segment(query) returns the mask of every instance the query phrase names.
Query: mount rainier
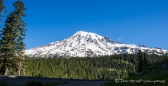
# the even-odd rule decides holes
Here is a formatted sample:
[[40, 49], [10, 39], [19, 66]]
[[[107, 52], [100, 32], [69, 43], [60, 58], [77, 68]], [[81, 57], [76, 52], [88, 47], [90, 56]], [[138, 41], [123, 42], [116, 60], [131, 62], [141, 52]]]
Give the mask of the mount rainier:
[[47, 45], [43, 46], [41, 46], [34, 48], [26, 50], [25, 51], [25, 55], [32, 57], [58, 57], [63, 56], [63, 57], [67, 56], [78, 57], [92, 57], [105, 55], [122, 54], [126, 53], [131, 54], [135, 54], [137, 53], [139, 48], [143, 51], [141, 52], [146, 52], [149, 54], [157, 54], [159, 55], [164, 54], [168, 54], [168, 52], [167, 50], [163, 50], [160, 48], [151, 48], [144, 46], [142, 46], [140, 47], [133, 44], [125, 44], [118, 42], [112, 41], [110, 38], [104, 37], [94, 33], [82, 31], [79, 31], [75, 33], [75, 34], [68, 38], [61, 41], [53, 42]]

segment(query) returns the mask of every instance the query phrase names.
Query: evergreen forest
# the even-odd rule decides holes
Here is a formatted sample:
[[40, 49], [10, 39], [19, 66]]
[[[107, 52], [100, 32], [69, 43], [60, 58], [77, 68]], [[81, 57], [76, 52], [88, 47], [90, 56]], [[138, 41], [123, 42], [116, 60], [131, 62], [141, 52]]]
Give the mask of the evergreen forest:
[[[66, 59], [68, 58], [33, 58], [27, 57], [26, 62], [26, 76], [48, 77], [53, 78], [65, 78], [80, 79], [99, 80], [109, 80], [117, 78], [120, 79], [129, 77], [129, 74], [136, 73], [137, 73], [139, 67], [138, 66], [139, 61], [138, 60], [138, 55], [140, 54], [122, 54], [118, 55], [106, 56], [90, 58], [88, 57], [85, 58], [73, 57]], [[142, 72], [145, 67], [147, 67], [155, 63], [160, 63], [168, 60], [168, 56], [167, 55], [159, 56], [154, 54], [152, 55], [148, 55], [144, 53], [141, 53], [143, 59], [142, 62]]]

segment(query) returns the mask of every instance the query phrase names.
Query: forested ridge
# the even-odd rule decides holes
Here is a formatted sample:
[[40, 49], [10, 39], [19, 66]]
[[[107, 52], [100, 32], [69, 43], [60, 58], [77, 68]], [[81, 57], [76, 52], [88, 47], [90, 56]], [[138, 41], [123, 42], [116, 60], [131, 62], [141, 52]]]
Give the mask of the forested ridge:
[[[44, 77], [59, 78], [63, 78], [82, 79], [87, 79], [94, 80], [101, 79], [105, 79], [109, 80], [110, 79], [121, 78], [125, 78], [129, 77], [129, 74], [133, 73], [137, 73], [138, 67], [138, 62], [139, 64], [138, 58], [138, 54], [122, 54], [118, 55], [115, 55], [98, 57], [90, 58], [89, 57], [83, 58], [76, 57], [66, 58], [33, 58], [27, 57], [26, 62], [26, 76], [33, 76]], [[167, 55], [159, 56], [154, 54], [152, 55], [148, 55], [145, 53], [141, 53], [143, 59], [142, 62], [142, 67], [143, 69], [143, 64], [148, 65], [161, 62], [166, 61], [168, 60], [168, 56]]]

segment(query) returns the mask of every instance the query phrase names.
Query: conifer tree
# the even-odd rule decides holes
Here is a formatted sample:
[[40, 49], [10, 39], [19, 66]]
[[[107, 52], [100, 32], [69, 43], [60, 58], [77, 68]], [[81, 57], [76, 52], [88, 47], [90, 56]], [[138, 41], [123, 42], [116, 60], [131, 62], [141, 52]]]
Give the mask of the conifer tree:
[[2, 18], [1, 20], [2, 16], [2, 13], [5, 12], [5, 8], [6, 8], [4, 4], [4, 1], [2, 0], [0, 0], [0, 24], [1, 22]]
[[24, 14], [24, 10], [26, 10], [25, 6], [24, 8], [24, 3], [22, 1], [18, 0], [12, 5], [15, 7], [15, 10], [7, 16], [6, 22], [5, 23], [5, 27], [2, 32], [1, 35], [2, 37], [0, 41], [1, 42], [0, 45], [0, 49], [1, 57], [3, 60], [3, 67], [1, 68], [4, 74], [4, 75], [8, 75], [9, 68], [11, 68], [11, 64], [13, 66], [14, 64], [15, 70], [19, 71], [18, 72], [19, 77], [21, 74], [21, 70], [25, 70], [23, 69], [24, 67], [23, 63], [24, 59], [23, 52], [25, 48], [25, 45], [23, 41], [24, 40], [25, 32], [25, 27], [26, 23], [22, 20], [22, 16], [23, 17], [27, 16]]
[[138, 73], [142, 72], [143, 60], [142, 55], [142, 51], [139, 49], [137, 56], [138, 54], [138, 67], [137, 71]]
[[[17, 42], [15, 49], [16, 47], [16, 51], [18, 56], [19, 63], [18, 61], [18, 69], [17, 67], [18, 71], [18, 74], [20, 77], [21, 73], [22, 72], [23, 72], [23, 75], [25, 75], [24, 72], [25, 72], [25, 68], [23, 67], [25, 67], [24, 62], [25, 59], [23, 55], [24, 52], [23, 52], [25, 49], [25, 45], [23, 41], [25, 36], [26, 29], [25, 28], [26, 24], [22, 19], [22, 17], [26, 17], [26, 13], [25, 15], [24, 10], [26, 10], [26, 9], [23, 2], [20, 0], [18, 0], [13, 4], [15, 8], [15, 13], [14, 11], [16, 18], [17, 23], [16, 21], [17, 24], [16, 29], [17, 34], [16, 37], [17, 35], [15, 42], [16, 40], [16, 44]], [[22, 71], [20, 70], [24, 70]]]
[[8, 75], [9, 67], [10, 69], [11, 62], [10, 62], [12, 58], [15, 58], [12, 56], [15, 56], [15, 51], [14, 44], [16, 44], [14, 40], [15, 37], [12, 35], [14, 34], [13, 31], [13, 24], [11, 23], [15, 22], [12, 20], [14, 19], [11, 15], [13, 14], [10, 14], [7, 18], [6, 22], [5, 27], [2, 32], [1, 35], [2, 37], [0, 41], [0, 52], [1, 58], [3, 61], [3, 65], [1, 69], [1, 71], [2, 71], [4, 75]]
[[[0, 23], [1, 25], [2, 18], [2, 14], [7, 11], [4, 9], [7, 7], [4, 5], [4, 1], [2, 0], [0, 0]], [[2, 33], [1, 27], [0, 25], [0, 33], [1, 31]], [[0, 36], [1, 38], [1, 34]]]
[[147, 54], [148, 56], [147, 51], [144, 52], [144, 57], [143, 64], [146, 65], [147, 63]]
[[[0, 25], [2, 20], [2, 15], [5, 11], [6, 6], [5, 8], [4, 3], [4, 1], [2, 0], [0, 0]], [[0, 59], [0, 67], [1, 69], [2, 62], [2, 58], [1, 58]], [[2, 32], [1, 25], [0, 26], [0, 33]], [[0, 35], [0, 40], [1, 38], [1, 34]], [[1, 55], [0, 56], [1, 57]]]

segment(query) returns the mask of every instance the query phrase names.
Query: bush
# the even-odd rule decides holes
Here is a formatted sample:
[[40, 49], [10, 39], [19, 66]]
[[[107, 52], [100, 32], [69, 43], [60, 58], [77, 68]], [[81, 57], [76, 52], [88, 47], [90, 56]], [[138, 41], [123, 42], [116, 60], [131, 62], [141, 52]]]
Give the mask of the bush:
[[68, 84], [68, 82], [66, 81], [59, 81], [55, 82], [43, 83], [39, 81], [29, 81], [31, 82], [27, 82], [26, 85], [27, 86], [52, 86], [64, 84]]
[[26, 83], [26, 86], [44, 86], [42, 82], [38, 81], [30, 81]]
[[68, 82], [66, 81], [59, 81], [55, 82], [45, 83], [44, 86], [52, 86], [64, 84], [68, 84]]
[[4, 82], [0, 82], [0, 86], [8, 86], [8, 84], [7, 84], [3, 81]]

